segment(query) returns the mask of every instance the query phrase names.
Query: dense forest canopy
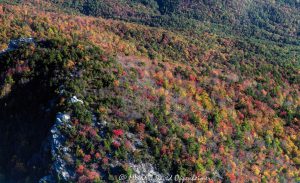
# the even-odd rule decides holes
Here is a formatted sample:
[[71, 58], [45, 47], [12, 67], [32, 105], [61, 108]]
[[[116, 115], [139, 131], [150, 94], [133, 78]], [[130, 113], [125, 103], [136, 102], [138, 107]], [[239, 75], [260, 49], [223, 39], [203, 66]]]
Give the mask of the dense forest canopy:
[[222, 1], [216, 0], [212, 1], [200, 0], [202, 1], [188, 0], [152, 0], [148, 1], [140, 0], [124, 0], [120, 1], [114, 0], [110, 1], [102, 0], [85, 0], [59, 1], [53, 0], [53, 2], [60, 4], [63, 8], [68, 7], [87, 15], [94, 16], [100, 16], [108, 18], [117, 18], [123, 20], [132, 21], [148, 25], [176, 28], [184, 28], [181, 24], [187, 25], [191, 22], [195, 26], [200, 23], [207, 22], [213, 23], [212, 27], [214, 31], [224, 31], [220, 27], [225, 26], [226, 34], [239, 34], [243, 36], [262, 38], [270, 40], [299, 45], [299, 23], [300, 16], [299, 12], [300, 2], [288, 0], [279, 1], [271, 0], [266, 1], [252, 0], [230, 0]]

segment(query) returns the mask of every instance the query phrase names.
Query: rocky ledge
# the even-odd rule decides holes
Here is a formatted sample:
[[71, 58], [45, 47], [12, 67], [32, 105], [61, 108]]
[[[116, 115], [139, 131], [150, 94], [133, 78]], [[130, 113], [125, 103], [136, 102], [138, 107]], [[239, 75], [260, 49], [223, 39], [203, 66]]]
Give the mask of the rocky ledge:
[[[75, 160], [72, 155], [72, 153], [65, 143], [66, 142], [66, 138], [62, 133], [60, 129], [63, 128], [72, 128], [70, 121], [71, 117], [69, 114], [59, 113], [58, 112], [55, 123], [51, 129], [51, 135], [50, 139], [51, 147], [51, 153], [53, 161], [52, 168], [50, 175], [48, 175], [40, 179], [39, 183], [56, 183], [59, 179], [61, 183], [62, 182], [74, 182], [76, 179], [76, 173], [74, 167], [71, 165], [74, 164]], [[145, 163], [135, 164], [132, 161], [129, 165], [134, 173], [130, 177], [126, 177], [126, 182], [136, 183], [134, 182], [143, 183], [163, 183], [164, 174], [163, 175], [156, 171], [153, 165], [149, 163]], [[71, 104], [72, 103], [77, 103], [84, 104], [84, 101], [79, 99], [75, 96], [74, 96], [69, 100]], [[106, 122], [97, 122], [94, 116], [93, 122], [94, 126], [99, 127], [99, 125], [103, 127], [108, 123]], [[135, 145], [134, 150], [139, 147]], [[119, 165], [117, 162], [115, 166]], [[102, 130], [100, 133], [104, 133]], [[114, 166], [113, 164], [110, 166]]]
[[19, 45], [26, 44], [34, 44], [35, 46], [35, 42], [34, 38], [28, 37], [30, 38], [22, 38], [10, 40], [10, 41], [7, 48], [1, 51], [0, 50], [0, 54], [2, 54], [9, 51], [12, 51], [19, 48], [21, 46]]

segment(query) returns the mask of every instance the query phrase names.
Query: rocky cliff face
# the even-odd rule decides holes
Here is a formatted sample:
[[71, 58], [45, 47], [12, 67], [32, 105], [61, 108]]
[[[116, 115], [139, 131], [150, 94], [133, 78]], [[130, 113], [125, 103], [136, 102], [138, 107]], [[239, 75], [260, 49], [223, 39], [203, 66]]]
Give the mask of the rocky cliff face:
[[1, 51], [0, 50], [0, 54], [2, 54], [6, 52], [15, 50], [15, 49], [19, 48], [20, 45], [25, 44], [31, 44], [35, 45], [35, 43], [34, 38], [28, 37], [30, 38], [25, 38], [15, 39], [10, 41], [7, 48]]
[[[72, 182], [76, 181], [77, 176], [74, 168], [76, 159], [75, 160], [74, 156], [66, 143], [66, 137], [62, 134], [61, 129], [64, 128], [72, 129], [72, 124], [70, 123], [71, 117], [69, 114], [58, 113], [56, 117], [56, 121], [51, 129], [51, 134], [49, 140], [50, 145], [51, 143], [51, 154], [53, 161], [50, 174], [40, 179], [38, 183], [55, 183], [59, 180], [65, 182]], [[164, 182], [166, 176], [156, 171], [153, 165], [149, 163], [145, 163], [135, 164], [132, 162], [128, 162], [132, 170], [132, 174], [130, 176], [123, 174], [119, 175], [119, 180], [134, 183], [160, 183]], [[103, 129], [108, 124], [105, 121], [101, 122], [97, 122], [95, 115], [93, 118], [93, 127]], [[69, 101], [74, 104], [74, 103], [78, 103], [83, 105], [84, 101], [79, 99], [74, 95]], [[116, 168], [121, 165], [119, 162], [111, 163], [111, 168]], [[138, 149], [138, 144], [141, 143], [137, 138], [136, 143], [132, 148], [136, 150]], [[99, 134], [103, 134], [104, 132], [100, 130]], [[100, 175], [104, 172], [99, 172]], [[60, 92], [62, 95], [63, 91]]]

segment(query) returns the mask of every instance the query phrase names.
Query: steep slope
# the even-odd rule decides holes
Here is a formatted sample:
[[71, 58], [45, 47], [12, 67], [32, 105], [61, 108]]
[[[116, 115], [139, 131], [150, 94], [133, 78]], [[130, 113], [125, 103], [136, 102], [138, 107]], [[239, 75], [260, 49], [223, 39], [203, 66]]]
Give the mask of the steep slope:
[[[127, 176], [138, 175], [143, 166], [160, 176], [168, 175], [185, 177], [196, 176], [214, 181], [235, 182], [251, 181], [258, 182], [299, 181], [299, 113], [299, 80], [300, 47], [296, 45], [286, 45], [265, 41], [205, 33], [194, 34], [188, 31], [180, 31], [144, 26], [137, 24], [99, 18], [72, 15], [60, 11], [52, 4], [45, 11], [34, 3], [26, 5], [0, 5], [0, 20], [2, 24], [0, 34], [1, 47], [6, 48], [10, 39], [21, 37], [34, 37], [37, 42], [36, 47], [25, 46], [25, 48], [7, 52], [1, 55], [2, 92], [1, 107], [5, 106], [5, 99], [10, 100], [8, 96], [15, 91], [14, 84], [19, 85], [24, 81], [36, 78], [40, 82], [52, 87], [54, 92], [50, 98], [57, 97], [55, 110], [69, 116], [57, 129], [66, 138], [62, 145], [68, 149], [68, 154], [62, 148], [59, 152], [69, 170], [76, 175], [69, 180], [75, 182], [119, 181], [121, 173]], [[83, 102], [72, 102], [73, 95]], [[65, 176], [53, 172], [54, 178]], [[124, 1], [123, 9], [131, 4]], [[21, 73], [15, 73], [19, 67], [23, 68]], [[154, 9], [152, 13], [161, 13]], [[61, 38], [66, 41], [54, 41]], [[51, 114], [52, 120], [57, 115]], [[13, 74], [6, 71], [13, 70]]]
[[257, 0], [211, 1], [178, 0], [174, 1], [169, 1], [153, 0], [149, 1], [139, 0], [106, 1], [90, 0], [60, 1], [53, 0], [52, 2], [57, 3], [63, 7], [71, 8], [86, 15], [95, 16], [99, 16], [107, 18], [115, 18], [128, 21], [132, 21], [153, 26], [161, 26], [165, 28], [180, 29], [190, 29], [192, 26], [196, 31], [212, 31], [221, 34], [223, 30], [229, 35], [238, 35], [283, 42], [286, 43], [299, 44], [299, 23], [300, 16], [299, 11], [300, 5], [298, 1], [263, 1]]
[[1, 182], [31, 182], [37, 182], [41, 177], [49, 172], [51, 163], [50, 148], [47, 142], [49, 130], [53, 124], [58, 107], [58, 96], [57, 89], [68, 80], [67, 62], [71, 59], [79, 60], [86, 54], [78, 50], [73, 49], [77, 47], [68, 46], [65, 42], [54, 40], [49, 41], [38, 41], [33, 44], [21, 43], [15, 44], [14, 48], [0, 54], [1, 66], [1, 98], [0, 102], [1, 106], [0, 114], [1, 130], [0, 142], [1, 148], [1, 173], [4, 173], [5, 177], [1, 177]]

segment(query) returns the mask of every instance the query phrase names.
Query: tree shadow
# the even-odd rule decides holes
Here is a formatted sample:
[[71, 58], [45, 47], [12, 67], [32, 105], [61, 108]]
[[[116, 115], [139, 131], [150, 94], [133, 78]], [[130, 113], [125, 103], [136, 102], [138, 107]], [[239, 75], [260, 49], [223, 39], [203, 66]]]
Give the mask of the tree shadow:
[[55, 115], [56, 112], [52, 103], [54, 96], [52, 90], [43, 86], [39, 82], [32, 80], [31, 82], [13, 87], [12, 92], [0, 100], [0, 178], [0, 182], [4, 181], [7, 183], [12, 182], [14, 183], [37, 182], [41, 177], [49, 172], [51, 161], [49, 144], [47, 142], [49, 130], [53, 124]]

